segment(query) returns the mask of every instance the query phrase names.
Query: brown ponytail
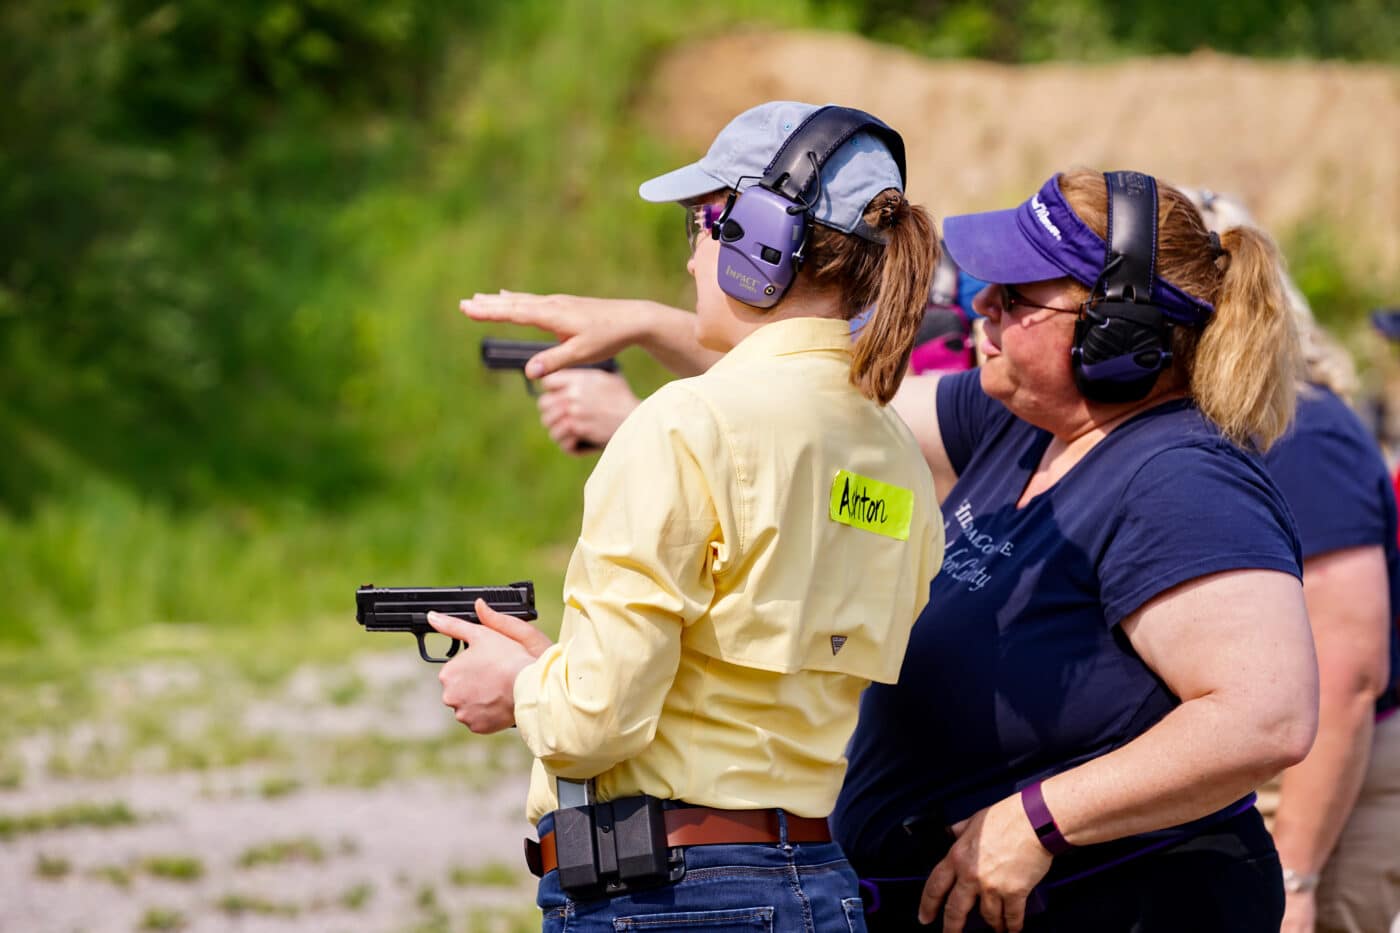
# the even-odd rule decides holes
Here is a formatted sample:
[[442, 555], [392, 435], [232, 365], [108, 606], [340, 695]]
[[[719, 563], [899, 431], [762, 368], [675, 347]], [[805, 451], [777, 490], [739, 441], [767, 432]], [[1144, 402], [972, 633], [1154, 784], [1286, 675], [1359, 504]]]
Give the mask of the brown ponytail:
[[[1286, 430], [1293, 416], [1297, 382], [1302, 378], [1302, 356], [1297, 328], [1284, 287], [1280, 255], [1268, 236], [1253, 227], [1232, 227], [1219, 234], [1218, 248], [1198, 209], [1181, 191], [1158, 180], [1158, 274], [1189, 294], [1213, 303], [1216, 311], [1203, 329], [1174, 328], [1172, 371], [1206, 414], [1236, 445], [1266, 449]], [[1061, 175], [1060, 187], [1072, 209], [1102, 238], [1107, 233], [1107, 194], [1102, 174], [1078, 169]]]
[[932, 218], [922, 207], [911, 204], [898, 189], [886, 189], [868, 203], [864, 216], [865, 223], [885, 236], [884, 245], [818, 225], [814, 227], [805, 272], [816, 286], [839, 288], [847, 320], [876, 303], [854, 346], [850, 381], [867, 397], [883, 405], [892, 399], [904, 376], [923, 315], [938, 255], [938, 239]]

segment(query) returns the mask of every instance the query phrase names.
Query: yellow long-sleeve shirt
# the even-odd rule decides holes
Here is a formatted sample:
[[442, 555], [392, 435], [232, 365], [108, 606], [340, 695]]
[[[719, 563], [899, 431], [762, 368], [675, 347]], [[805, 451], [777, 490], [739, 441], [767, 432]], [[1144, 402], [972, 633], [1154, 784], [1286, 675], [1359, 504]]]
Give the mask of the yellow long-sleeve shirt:
[[845, 321], [802, 317], [768, 324], [745, 339], [704, 375], [668, 384], [638, 407], [609, 442], [586, 486], [583, 526], [566, 575], [560, 641], [519, 674], [514, 687], [518, 731], [536, 758], [527, 807], [531, 821], [557, 807], [554, 777], [596, 778], [600, 801], [640, 793], [724, 808], [782, 807], [800, 816], [827, 816], [845, 773], [844, 748], [855, 726], [859, 694], [869, 681], [895, 681], [910, 632], [942, 557], [943, 533], [929, 470], [911, 433], [894, 412], [864, 398], [849, 382], [850, 339]]

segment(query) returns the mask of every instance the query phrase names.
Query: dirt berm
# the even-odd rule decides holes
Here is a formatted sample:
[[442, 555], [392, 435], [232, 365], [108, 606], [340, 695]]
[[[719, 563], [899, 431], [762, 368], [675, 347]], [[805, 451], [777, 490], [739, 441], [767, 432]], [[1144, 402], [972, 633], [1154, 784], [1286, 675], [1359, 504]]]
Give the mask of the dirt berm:
[[847, 35], [804, 32], [744, 32], [683, 45], [663, 59], [641, 105], [650, 124], [663, 127], [680, 148], [700, 153], [725, 121], [747, 107], [770, 98], [842, 103], [870, 109], [902, 132], [909, 151], [911, 197], [929, 206], [939, 218], [958, 212], [1014, 205], [1054, 171], [1070, 167], [1139, 169], [1182, 184], [1202, 185], [1242, 197], [1265, 227], [1281, 237], [1304, 223], [1324, 223], [1341, 236], [1348, 272], [1400, 288], [1400, 68], [1388, 65], [1242, 59], [1204, 52], [1185, 57], [1136, 59], [1106, 64], [1051, 64], [1008, 66], [980, 62], [932, 60]]

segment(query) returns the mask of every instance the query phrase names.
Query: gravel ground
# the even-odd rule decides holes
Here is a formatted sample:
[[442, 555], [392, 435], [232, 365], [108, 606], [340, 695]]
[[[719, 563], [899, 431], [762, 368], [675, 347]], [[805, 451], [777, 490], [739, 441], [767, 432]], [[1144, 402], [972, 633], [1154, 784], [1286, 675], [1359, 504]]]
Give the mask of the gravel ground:
[[[368, 655], [346, 670], [306, 668], [264, 694], [224, 675], [189, 667], [153, 665], [115, 675], [102, 694], [117, 697], [113, 719], [22, 736], [8, 750], [24, 764], [19, 786], [0, 791], [0, 933], [166, 930], [211, 931], [511, 931], [530, 928], [533, 881], [523, 868], [520, 839], [531, 830], [523, 817], [527, 758], [513, 736], [475, 738], [454, 722], [438, 701], [436, 672], [409, 655]], [[198, 742], [201, 733], [237, 696], [240, 736], [274, 740], [273, 750], [236, 766], [190, 769], [146, 768], [160, 748], [142, 745], [126, 720], [174, 695], [211, 697], [208, 707], [186, 703], [167, 718], [183, 741]], [[349, 736], [379, 739], [397, 756], [375, 780], [341, 785], [316, 744]], [[65, 755], [70, 760], [104, 741], [112, 775], [54, 776], [51, 764]], [[76, 805], [90, 808], [70, 826], [16, 827], [17, 819], [56, 821]], [[405, 764], [419, 748], [447, 748], [435, 769]], [[80, 825], [103, 813], [132, 821], [127, 825]], [[475, 747], [492, 749], [492, 755], [450, 757]]]

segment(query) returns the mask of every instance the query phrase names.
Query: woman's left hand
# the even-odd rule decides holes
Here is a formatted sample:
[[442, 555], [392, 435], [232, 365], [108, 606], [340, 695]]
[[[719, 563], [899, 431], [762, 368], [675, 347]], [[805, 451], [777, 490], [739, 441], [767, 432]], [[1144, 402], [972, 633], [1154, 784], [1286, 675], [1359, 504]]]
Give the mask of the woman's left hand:
[[514, 683], [519, 673], [552, 644], [550, 639], [528, 622], [496, 611], [479, 599], [474, 606], [480, 625], [439, 613], [429, 613], [426, 620], [439, 632], [463, 643], [463, 649], [444, 665], [439, 677], [443, 687], [443, 703], [454, 710], [456, 719], [477, 734], [494, 733], [515, 724]]
[[949, 852], [930, 874], [921, 899], [918, 917], [923, 924], [932, 923], [941, 905], [944, 909], [943, 930], [947, 933], [960, 933], [974, 906], [980, 906], [980, 914], [995, 930], [1018, 933], [1024, 925], [1027, 899], [1032, 889], [1047, 874], [1053, 858], [1037, 838], [1018, 796], [1009, 797], [979, 812], [953, 830], [959, 837]]

